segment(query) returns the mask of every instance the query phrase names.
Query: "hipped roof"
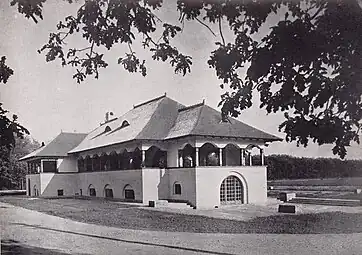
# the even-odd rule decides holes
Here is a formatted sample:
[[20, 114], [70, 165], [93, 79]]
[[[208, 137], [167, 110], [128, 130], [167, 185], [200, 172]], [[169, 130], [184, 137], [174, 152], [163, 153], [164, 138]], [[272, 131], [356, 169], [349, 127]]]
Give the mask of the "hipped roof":
[[64, 133], [62, 132], [54, 139], [48, 144], [44, 146], [21, 158], [19, 159], [22, 160], [26, 160], [34, 158], [45, 157], [63, 157], [68, 156], [68, 152], [75, 147], [85, 138], [87, 134], [81, 133]]
[[[229, 122], [222, 122], [221, 113], [203, 103], [187, 107], [169, 98], [165, 95], [142, 104], [135, 107], [120, 117], [102, 125], [89, 133], [79, 145], [69, 151], [69, 153], [75, 153], [92, 149], [103, 147], [135, 140], [166, 140], [178, 138], [186, 136], [211, 136], [250, 139], [260, 139], [264, 141], [280, 141], [280, 138], [257, 129], [233, 118], [229, 118]], [[121, 126], [126, 120], [130, 124], [127, 126]]]

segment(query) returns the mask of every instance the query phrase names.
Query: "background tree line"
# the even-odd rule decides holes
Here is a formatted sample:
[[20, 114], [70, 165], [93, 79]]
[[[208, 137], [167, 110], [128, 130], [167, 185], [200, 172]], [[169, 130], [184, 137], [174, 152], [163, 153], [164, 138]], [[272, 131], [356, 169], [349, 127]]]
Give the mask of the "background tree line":
[[[326, 178], [353, 177], [362, 177], [362, 160], [343, 160], [336, 158], [315, 158], [295, 157], [287, 155], [271, 155], [264, 158], [268, 168], [267, 172], [268, 180], [289, 179], [297, 179]], [[255, 157], [253, 160], [257, 161], [259, 157]]]

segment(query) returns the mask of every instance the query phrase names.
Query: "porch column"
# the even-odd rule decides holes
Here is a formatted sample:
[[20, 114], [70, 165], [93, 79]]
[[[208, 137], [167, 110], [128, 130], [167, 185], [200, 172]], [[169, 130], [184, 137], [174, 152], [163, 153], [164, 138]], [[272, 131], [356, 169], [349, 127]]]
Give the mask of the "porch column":
[[43, 173], [43, 160], [41, 160], [40, 163], [40, 173]]
[[253, 153], [249, 152], [249, 165], [252, 166], [252, 154]]
[[263, 167], [265, 163], [264, 162], [264, 150], [262, 149], [260, 149], [260, 154], [261, 164]]
[[196, 155], [195, 154], [195, 159], [196, 163], [195, 161], [195, 166], [199, 166], [199, 149], [197, 146], [195, 149]]
[[245, 158], [245, 151], [246, 150], [242, 149], [240, 151], [241, 156], [240, 154], [241, 160], [241, 165], [244, 166], [246, 165]]
[[222, 166], [223, 166], [222, 152], [222, 148], [219, 148], [219, 165]]
[[142, 150], [142, 163], [141, 167], [144, 168], [145, 167], [146, 159], [146, 151], [144, 150]]

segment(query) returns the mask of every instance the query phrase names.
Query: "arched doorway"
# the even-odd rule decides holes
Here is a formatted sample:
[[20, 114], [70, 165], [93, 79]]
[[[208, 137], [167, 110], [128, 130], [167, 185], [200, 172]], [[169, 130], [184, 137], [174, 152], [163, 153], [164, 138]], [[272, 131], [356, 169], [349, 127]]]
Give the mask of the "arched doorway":
[[124, 198], [128, 200], [134, 200], [135, 198], [135, 194], [133, 189], [131, 185], [127, 184], [124, 188]]
[[33, 188], [34, 194], [34, 196], [38, 196], [38, 192], [37, 187], [35, 184]]
[[243, 204], [244, 202], [243, 195], [244, 191], [242, 183], [239, 178], [236, 177], [231, 175], [224, 179], [221, 184], [220, 189], [220, 203], [223, 204]]

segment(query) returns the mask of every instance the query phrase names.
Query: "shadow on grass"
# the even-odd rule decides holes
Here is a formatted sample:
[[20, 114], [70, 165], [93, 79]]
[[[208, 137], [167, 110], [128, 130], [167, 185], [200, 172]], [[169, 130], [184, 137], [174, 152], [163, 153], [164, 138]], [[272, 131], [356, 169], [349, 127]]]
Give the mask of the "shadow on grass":
[[333, 234], [362, 233], [362, 214], [358, 213], [329, 212], [297, 215], [282, 214], [264, 217], [258, 217], [248, 221], [238, 221], [225, 219], [213, 218], [197, 215], [189, 215], [160, 211], [148, 210], [136, 207], [131, 207], [125, 204], [120, 204], [103, 201], [87, 201], [71, 199], [67, 200], [46, 200], [8, 199], [6, 202], [29, 209], [60, 217], [82, 222], [126, 229], [158, 231], [177, 232], [210, 233], [227, 233], [234, 234], [238, 233], [249, 234]]
[[[6, 240], [1, 240], [1, 254], [12, 255], [61, 255], [65, 255], [69, 253], [64, 253], [56, 250], [48, 249], [37, 247], [26, 245], [14, 240], [8, 239]], [[80, 255], [82, 254], [77, 254]]]

